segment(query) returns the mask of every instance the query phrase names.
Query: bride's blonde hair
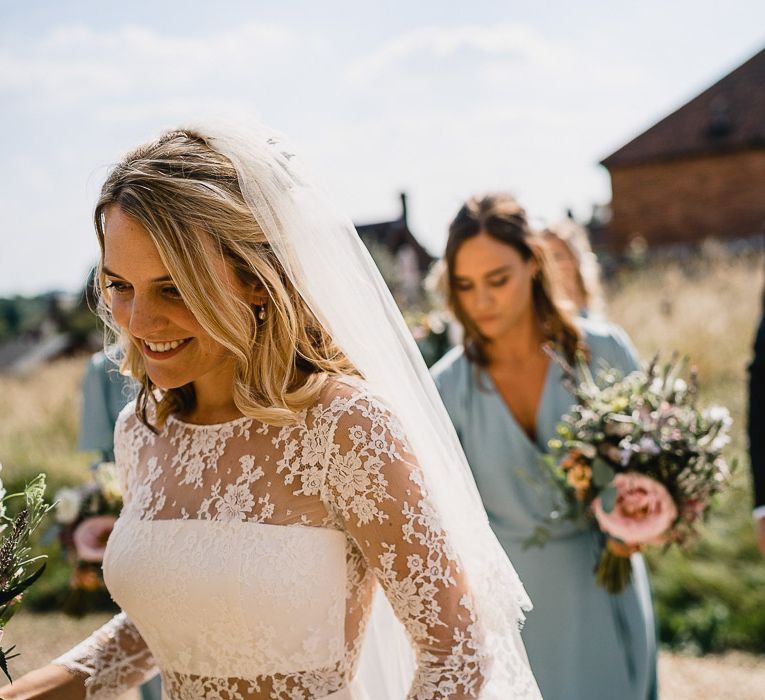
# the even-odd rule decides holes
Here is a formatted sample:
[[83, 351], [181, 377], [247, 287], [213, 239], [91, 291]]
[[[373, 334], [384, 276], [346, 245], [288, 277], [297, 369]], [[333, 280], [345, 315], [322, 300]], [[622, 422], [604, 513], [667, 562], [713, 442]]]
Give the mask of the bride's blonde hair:
[[[161, 427], [170, 414], [190, 412], [196, 401], [193, 385], [160, 391], [147, 375], [141, 350], [114, 324], [110, 311], [111, 297], [103, 273], [105, 210], [114, 205], [139, 222], [150, 235], [183, 300], [205, 331], [236, 357], [233, 399], [242, 414], [269, 424], [285, 425], [296, 421], [298, 412], [315, 402], [328, 375], [352, 374], [356, 371], [292, 285], [242, 195], [235, 168], [228, 159], [208, 146], [203, 137], [189, 130], [170, 131], [128, 153], [111, 171], [103, 186], [93, 217], [102, 253], [98, 268], [99, 310], [121, 353], [121, 371], [131, 375], [141, 386], [137, 401], [137, 414], [152, 430]], [[268, 296], [265, 318], [258, 320], [258, 310], [237, 296], [212, 262], [214, 256], [227, 263], [244, 285], [262, 285]], [[156, 418], [150, 421], [147, 410], [151, 402], [156, 404]]]

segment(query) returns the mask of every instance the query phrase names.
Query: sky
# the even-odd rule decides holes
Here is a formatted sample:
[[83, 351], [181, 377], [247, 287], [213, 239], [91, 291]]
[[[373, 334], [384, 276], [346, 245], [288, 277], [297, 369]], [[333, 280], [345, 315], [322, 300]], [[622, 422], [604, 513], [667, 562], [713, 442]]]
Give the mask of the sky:
[[410, 229], [433, 254], [442, 253], [448, 223], [466, 197], [482, 191], [511, 190], [537, 223], [556, 221], [570, 208], [581, 221], [610, 199], [609, 177], [599, 161], [765, 47], [765, 4], [761, 1], [656, 0], [520, 2], [488, 1], [263, 0], [94, 2], [83, 0], [0, 1], [0, 296], [79, 289], [99, 253], [91, 221], [93, 204], [108, 168], [127, 150], [167, 129], [206, 115], [251, 116], [289, 135], [335, 201], [360, 224], [397, 218], [400, 213], [399, 192], [407, 191]]

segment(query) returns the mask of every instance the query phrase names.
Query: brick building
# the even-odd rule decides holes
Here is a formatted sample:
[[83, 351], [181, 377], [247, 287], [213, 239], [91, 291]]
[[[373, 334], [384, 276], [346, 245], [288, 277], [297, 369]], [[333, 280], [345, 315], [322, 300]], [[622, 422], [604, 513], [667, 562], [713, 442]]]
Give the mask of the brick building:
[[765, 232], [765, 53], [764, 49], [696, 97], [602, 161], [610, 173], [612, 188], [611, 216], [604, 242], [612, 249], [620, 250], [636, 236], [642, 236], [649, 245], [698, 242], [708, 237], [737, 238]]

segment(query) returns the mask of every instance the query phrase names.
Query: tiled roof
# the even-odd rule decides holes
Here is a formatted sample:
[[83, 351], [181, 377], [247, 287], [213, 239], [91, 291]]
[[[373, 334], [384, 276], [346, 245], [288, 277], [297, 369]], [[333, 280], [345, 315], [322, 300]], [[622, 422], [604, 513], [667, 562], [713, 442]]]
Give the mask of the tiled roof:
[[408, 245], [413, 248], [417, 256], [418, 266], [421, 272], [426, 272], [434, 260], [433, 256], [420, 244], [408, 227], [407, 218], [407, 198], [405, 193], [400, 194], [402, 206], [402, 213], [401, 218], [391, 221], [367, 224], [356, 224], [355, 227], [359, 235], [365, 243], [372, 241], [385, 247], [390, 252], [395, 255], [403, 245]]
[[689, 102], [600, 162], [608, 168], [684, 157], [728, 152], [741, 149], [765, 147], [765, 48]]

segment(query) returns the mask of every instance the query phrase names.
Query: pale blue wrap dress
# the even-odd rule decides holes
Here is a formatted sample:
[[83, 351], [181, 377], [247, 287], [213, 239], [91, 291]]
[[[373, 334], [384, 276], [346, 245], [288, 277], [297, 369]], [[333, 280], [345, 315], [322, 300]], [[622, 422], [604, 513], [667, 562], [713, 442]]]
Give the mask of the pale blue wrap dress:
[[[552, 494], [541, 473], [540, 453], [549, 452], [548, 441], [556, 436], [555, 426], [575, 401], [561, 384], [561, 368], [550, 361], [537, 414], [536, 438], [533, 442], [516, 422], [488, 375], [482, 371], [479, 387], [474, 366], [465, 358], [462, 347], [453, 348], [431, 370], [459, 436], [496, 535], [510, 557], [534, 605], [521, 632], [535, 676], [545, 700], [646, 700], [656, 696], [656, 639], [649, 582], [642, 556], [632, 556], [633, 582], [622, 594], [612, 596], [596, 584], [593, 572], [598, 556], [597, 534], [576, 528], [569, 520], [556, 525], [546, 546], [524, 549], [524, 544], [539, 526], [547, 526]], [[591, 354], [592, 371], [605, 363], [626, 373], [638, 367], [637, 356], [628, 338], [619, 328], [601, 321], [578, 320]]]

